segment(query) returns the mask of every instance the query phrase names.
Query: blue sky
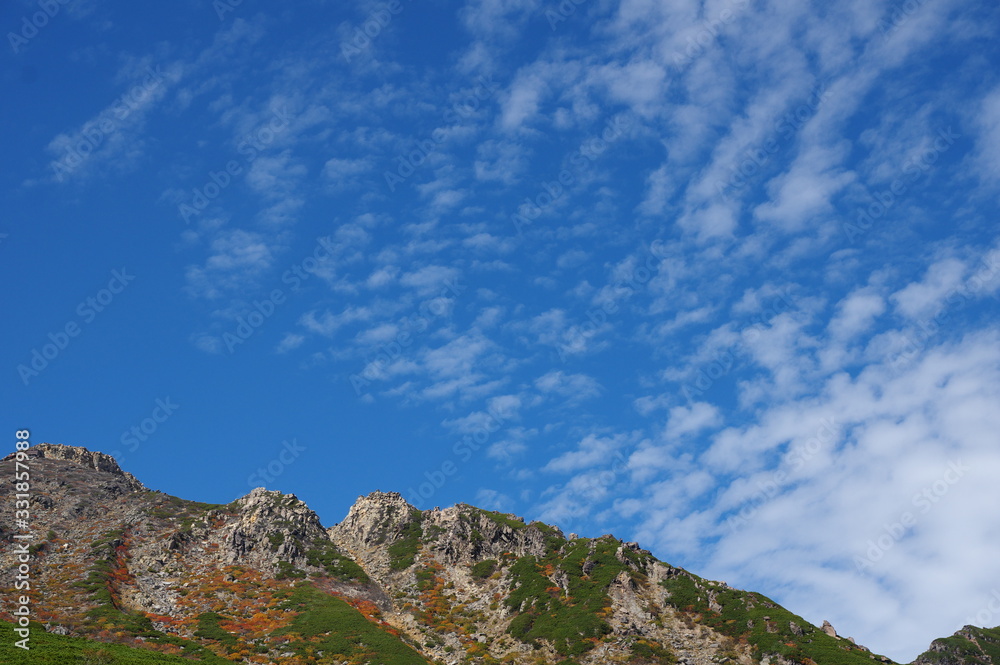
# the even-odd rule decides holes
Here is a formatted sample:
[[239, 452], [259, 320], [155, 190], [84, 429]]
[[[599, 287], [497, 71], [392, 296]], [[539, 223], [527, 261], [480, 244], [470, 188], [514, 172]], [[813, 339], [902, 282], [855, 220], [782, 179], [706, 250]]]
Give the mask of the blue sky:
[[1000, 11], [991, 3], [933, 0], [902, 2], [499, 0], [334, 3], [184, 2], [164, 5], [75, 0], [4, 4], [3, 209], [0, 269], [7, 284], [2, 421], [8, 431], [30, 427], [34, 438], [110, 452], [149, 486], [192, 499], [225, 503], [260, 485], [298, 494], [332, 525], [360, 493], [397, 490], [422, 508], [465, 502], [539, 518], [588, 536], [612, 531], [698, 573], [768, 594], [817, 624], [825, 619], [870, 648], [904, 661], [965, 623], [1000, 625], [989, 604], [997, 590], [1000, 381], [998, 192], [1000, 188]]

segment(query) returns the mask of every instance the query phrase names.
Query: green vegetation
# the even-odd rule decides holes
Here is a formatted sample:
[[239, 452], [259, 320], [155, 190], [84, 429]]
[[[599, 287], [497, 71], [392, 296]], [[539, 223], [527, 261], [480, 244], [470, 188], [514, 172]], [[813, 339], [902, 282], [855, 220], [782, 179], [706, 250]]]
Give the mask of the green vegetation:
[[403, 570], [414, 564], [423, 533], [422, 524], [422, 515], [419, 510], [413, 509], [410, 516], [410, 521], [406, 523], [399, 539], [388, 548], [390, 559], [390, 567], [394, 570]]
[[113, 530], [106, 533], [99, 539], [90, 543], [90, 548], [95, 549], [107, 545], [116, 540], [120, 540], [124, 538], [124, 532], [121, 530]]
[[156, 518], [165, 519], [177, 517], [205, 517], [209, 511], [220, 511], [232, 513], [237, 511], [238, 505], [235, 501], [229, 504], [217, 504], [191, 501], [151, 491], [147, 496], [155, 501], [147, 510], [148, 514]]
[[673, 664], [677, 662], [677, 658], [670, 650], [665, 648], [658, 644], [644, 640], [639, 640], [633, 644], [631, 649], [633, 658], [643, 661], [647, 661], [663, 665]]
[[[960, 634], [934, 641], [933, 648], [921, 655], [920, 659], [935, 663], [949, 663], [960, 662], [964, 665], [992, 665], [1000, 662], [1000, 627], [987, 629], [983, 628], [971, 627]], [[970, 635], [972, 639], [966, 638], [964, 634]]]
[[433, 569], [424, 567], [415, 572], [418, 590], [422, 592], [429, 591], [434, 587], [434, 580], [435, 572]]
[[[578, 539], [571, 542], [561, 541], [564, 545], [539, 561], [534, 556], [521, 557], [509, 569], [514, 588], [505, 601], [508, 607], [520, 613], [511, 622], [508, 632], [521, 641], [534, 644], [539, 639], [549, 639], [558, 653], [564, 656], [577, 656], [592, 649], [599, 639], [611, 631], [603, 617], [611, 604], [606, 590], [621, 571], [630, 570], [614, 556], [620, 543], [609, 539]], [[567, 579], [566, 589], [557, 586], [552, 580], [559, 573]]]
[[[845, 641], [831, 637], [798, 616], [781, 607], [761, 594], [719, 587], [713, 588], [684, 572], [661, 583], [670, 593], [670, 603], [679, 609], [697, 617], [699, 622], [737, 640], [744, 640], [754, 648], [754, 658], [758, 660], [769, 654], [776, 654], [798, 663], [820, 663], [824, 665], [871, 665], [871, 655]], [[721, 608], [721, 613], [710, 609], [709, 593], [714, 593], [714, 600]]]
[[495, 522], [509, 527], [516, 530], [525, 528], [526, 524], [522, 520], [516, 519], [509, 515], [495, 511], [489, 511], [480, 509], [476, 509], [476, 511]]
[[307, 576], [305, 572], [295, 567], [291, 564], [285, 561], [278, 561], [277, 563], [278, 571], [275, 578], [279, 580], [290, 579], [299, 579], [304, 578]]
[[484, 579], [489, 577], [496, 570], [497, 564], [497, 560], [493, 559], [488, 559], [476, 563], [472, 566], [471, 571], [472, 576], [479, 579]]
[[324, 569], [327, 574], [345, 581], [356, 581], [364, 583], [370, 580], [362, 568], [348, 557], [340, 553], [332, 542], [328, 540], [317, 539], [313, 544], [312, 548], [306, 552], [307, 561], [309, 565]]
[[284, 541], [284, 534], [280, 532], [276, 532], [268, 535], [268, 539], [270, 542], [273, 550], [277, 550]]
[[431, 524], [424, 527], [424, 539], [428, 542], [433, 542], [438, 540], [440, 536], [447, 531], [445, 528], [435, 524]]
[[298, 655], [308, 658], [314, 657], [321, 650], [325, 658], [358, 661], [368, 660], [386, 665], [427, 665], [427, 661], [400, 639], [375, 625], [356, 609], [340, 598], [323, 593], [309, 584], [305, 583], [296, 586], [281, 607], [299, 612], [289, 627], [273, 632], [277, 636], [288, 636], [291, 640], [287, 647]]
[[543, 533], [546, 544], [546, 548], [549, 553], [554, 554], [567, 541], [562, 536], [558, 529], [542, 522], [535, 521], [528, 524], [529, 528], [533, 528]]
[[37, 623], [30, 624], [30, 650], [26, 651], [14, 645], [15, 641], [21, 639], [14, 631], [14, 625], [0, 620], [0, 661], [6, 665], [64, 665], [68, 663], [79, 663], [83, 665], [191, 665], [195, 663], [206, 663], [212, 665], [226, 665], [230, 662], [204, 650], [194, 659], [160, 653], [143, 649], [116, 644], [109, 644], [76, 637], [69, 637], [47, 633], [42, 625]]
[[219, 622], [225, 618], [214, 612], [205, 612], [198, 616], [198, 627], [194, 634], [197, 637], [214, 640], [226, 645], [234, 647], [238, 645], [238, 641], [236, 637], [222, 629]]

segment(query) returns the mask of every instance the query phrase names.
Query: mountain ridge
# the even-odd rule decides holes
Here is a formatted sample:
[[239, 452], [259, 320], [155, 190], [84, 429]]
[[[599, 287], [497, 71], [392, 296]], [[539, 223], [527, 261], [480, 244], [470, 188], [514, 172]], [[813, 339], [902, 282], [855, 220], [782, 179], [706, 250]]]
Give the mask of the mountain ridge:
[[[342, 521], [325, 528], [317, 514], [294, 495], [258, 488], [228, 504], [199, 504], [148, 489], [107, 455], [80, 447], [44, 443], [23, 452], [33, 465], [42, 465], [32, 497], [32, 518], [49, 527], [46, 539], [33, 545], [38, 578], [31, 603], [46, 632], [147, 649], [150, 654], [184, 655], [206, 662], [306, 663], [311, 662], [486, 663], [584, 665], [601, 662], [711, 664], [796, 663], [894, 663], [836, 634], [831, 625], [815, 627], [762, 595], [704, 579], [658, 560], [638, 545], [607, 534], [596, 538], [567, 537], [557, 527], [461, 503], [444, 509], [418, 510], [396, 492], [377, 491], [358, 497]], [[1000, 630], [967, 626], [951, 637], [935, 640], [913, 665], [1000, 665]], [[0, 519], [0, 563], [5, 582], [14, 582], [14, 531], [7, 515]], [[13, 466], [17, 453], [0, 459], [0, 466]]]

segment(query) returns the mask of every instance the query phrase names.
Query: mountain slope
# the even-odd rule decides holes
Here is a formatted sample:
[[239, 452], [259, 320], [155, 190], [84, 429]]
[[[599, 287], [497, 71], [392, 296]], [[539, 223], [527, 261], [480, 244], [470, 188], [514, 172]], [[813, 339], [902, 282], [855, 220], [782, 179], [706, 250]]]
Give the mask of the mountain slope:
[[914, 661], [914, 665], [988, 665], [1000, 663], [1000, 628], [987, 629], [967, 626], [950, 637], [935, 640], [928, 651], [922, 654]]
[[[176, 656], [202, 662], [293, 663], [380, 663], [391, 665], [446, 663], [561, 665], [677, 663], [688, 665], [784, 663], [861, 665], [892, 662], [836, 635], [830, 627], [817, 628], [762, 595], [734, 589], [656, 560], [649, 552], [608, 535], [597, 538], [566, 537], [555, 527], [461, 504], [442, 510], [418, 511], [395, 493], [376, 492], [358, 499], [342, 522], [325, 529], [316, 514], [294, 496], [257, 489], [225, 506], [192, 502], [147, 489], [108, 456], [77, 447], [41, 444], [27, 451], [33, 479], [31, 515], [38, 531], [32, 550], [32, 655], [59, 652], [95, 662], [176, 662]], [[1000, 665], [994, 632], [971, 629], [968, 634], [936, 641], [920, 665]], [[0, 515], [0, 574], [9, 589], [17, 572], [12, 515]], [[0, 655], [5, 662], [31, 662], [24, 655], [6, 645]], [[0, 461], [0, 473], [13, 474], [14, 455]], [[13, 609], [4, 605], [0, 618], [11, 622]], [[121, 649], [140, 648], [142, 656]]]

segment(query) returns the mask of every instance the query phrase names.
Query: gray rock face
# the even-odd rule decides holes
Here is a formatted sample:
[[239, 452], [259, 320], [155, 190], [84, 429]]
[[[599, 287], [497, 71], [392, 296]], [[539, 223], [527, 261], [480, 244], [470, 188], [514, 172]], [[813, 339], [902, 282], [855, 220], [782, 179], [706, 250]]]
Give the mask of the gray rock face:
[[[127, 487], [133, 491], [142, 491], [147, 489], [142, 483], [131, 474], [123, 471], [113, 457], [104, 453], [90, 451], [86, 448], [82, 447], [48, 443], [40, 443], [29, 449], [28, 453], [30, 457], [69, 461], [85, 467], [119, 476], [124, 479]], [[7, 456], [0, 461], [6, 461], [14, 458], [15, 453]]]
[[353, 504], [344, 520], [329, 530], [359, 546], [369, 546], [383, 543], [402, 531], [402, 527], [413, 519], [414, 512], [418, 512], [399, 493], [376, 491], [366, 496], [362, 496]]
[[274, 567], [280, 560], [295, 566], [303, 566], [306, 562], [306, 551], [311, 543], [328, 538], [318, 516], [294, 495], [256, 488], [247, 495], [233, 502], [238, 515], [226, 528], [223, 544], [229, 563], [239, 562], [262, 567]]

